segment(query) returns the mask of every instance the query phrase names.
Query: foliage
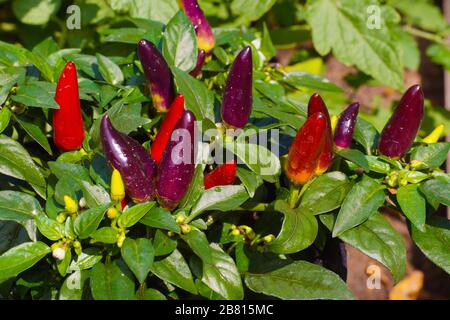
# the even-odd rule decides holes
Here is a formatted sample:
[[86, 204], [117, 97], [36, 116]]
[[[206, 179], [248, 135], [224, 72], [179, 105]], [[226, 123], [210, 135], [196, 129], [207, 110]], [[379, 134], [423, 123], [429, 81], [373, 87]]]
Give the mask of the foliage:
[[[359, 70], [356, 86], [378, 83], [403, 92], [404, 69], [418, 69], [420, 58], [416, 37], [424, 37], [431, 41], [427, 53], [434, 61], [449, 68], [450, 50], [443, 38], [450, 29], [438, 8], [429, 1], [377, 0], [316, 0], [312, 1], [270, 0], [198, 1], [214, 28], [216, 46], [200, 77], [195, 79], [188, 74], [195, 67], [197, 52], [194, 27], [178, 7], [176, 0], [75, 0], [81, 14], [80, 29], [69, 30], [65, 22], [72, 14], [66, 10], [73, 1], [55, 0], [14, 0], [0, 3], [0, 203], [0, 297], [38, 299], [180, 299], [191, 297], [213, 299], [240, 299], [265, 295], [285, 299], [353, 299], [352, 294], [338, 275], [311, 257], [320, 256], [325, 243], [336, 237], [386, 265], [397, 282], [405, 273], [406, 249], [401, 236], [378, 211], [385, 206], [403, 212], [409, 224], [412, 239], [430, 260], [449, 273], [449, 221], [435, 217], [440, 205], [450, 205], [450, 175], [440, 169], [448, 153], [450, 143], [423, 144], [419, 136], [406, 158], [395, 161], [378, 155], [376, 149], [379, 132], [391, 113], [382, 109], [359, 117], [352, 148], [334, 153], [335, 160], [331, 169], [304, 186], [300, 196], [292, 202], [293, 193], [282, 169], [282, 162], [295, 133], [306, 118], [305, 102], [315, 90], [324, 96], [331, 113], [337, 115], [348, 101], [342, 89], [323, 77], [325, 56], [331, 54], [338, 60]], [[147, 146], [162, 120], [151, 104], [135, 45], [142, 37], [157, 44], [172, 69], [178, 91], [184, 95], [187, 107], [207, 126], [215, 128], [228, 69], [237, 53], [245, 46], [252, 46], [254, 69], [254, 98], [251, 122], [243, 130], [280, 128], [280, 158], [265, 148], [242, 140], [229, 150], [241, 158], [236, 185], [203, 190], [203, 166], [199, 166], [185, 198], [174, 212], [166, 211], [155, 203], [129, 204], [117, 218], [110, 219], [106, 213], [113, 204], [109, 196], [111, 170], [102, 153], [99, 135], [99, 123], [102, 115], [108, 114], [116, 128]], [[59, 107], [54, 100], [57, 80], [67, 60], [77, 65], [86, 136], [82, 150], [60, 153], [52, 144], [51, 110]], [[420, 136], [440, 122], [450, 129], [450, 115], [439, 108], [428, 105]], [[314, 48], [297, 50], [289, 66], [283, 67], [273, 62], [277, 49], [296, 48], [298, 44], [311, 42]], [[67, 194], [76, 200], [80, 208], [78, 214], [65, 213], [64, 198]], [[259, 163], [251, 163], [243, 155], [246, 148], [259, 157]], [[59, 260], [53, 258], [56, 247], [65, 251], [64, 257]], [[262, 171], [266, 163], [272, 164], [272, 175]], [[192, 231], [183, 232], [186, 223]], [[367, 27], [378, 22], [380, 28]]]

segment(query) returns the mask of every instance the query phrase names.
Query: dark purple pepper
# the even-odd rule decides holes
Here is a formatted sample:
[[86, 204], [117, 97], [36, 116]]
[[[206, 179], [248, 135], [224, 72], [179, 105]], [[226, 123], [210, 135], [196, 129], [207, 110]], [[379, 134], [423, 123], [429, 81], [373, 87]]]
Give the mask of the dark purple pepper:
[[395, 159], [403, 157], [410, 148], [415, 138], [420, 127], [424, 112], [424, 98], [422, 90], [419, 85], [414, 85], [407, 90], [393, 114], [381, 133], [379, 143], [379, 150], [381, 154]]
[[195, 143], [194, 139], [195, 117], [191, 111], [185, 110], [175, 127], [170, 140], [165, 150], [158, 168], [158, 172], [156, 180], [156, 187], [158, 199], [161, 205], [169, 210], [173, 210], [183, 198], [188, 189], [195, 171]]
[[230, 70], [224, 92], [221, 112], [223, 121], [227, 126], [235, 128], [243, 128], [248, 121], [252, 108], [252, 73], [253, 69], [252, 62], [252, 52], [251, 47], [248, 46], [241, 51], [236, 58]]
[[191, 76], [195, 77], [200, 74], [201, 70], [206, 59], [206, 54], [204, 50], [201, 50], [198, 52], [197, 63], [195, 67], [190, 73]]
[[343, 111], [336, 126], [334, 134], [334, 142], [337, 148], [346, 149], [350, 147], [352, 140], [357, 118], [358, 113], [359, 109], [359, 103], [353, 103]]
[[154, 44], [144, 39], [138, 42], [138, 55], [142, 65], [146, 77], [149, 83], [153, 103], [157, 110], [161, 112], [167, 112], [175, 98], [175, 87], [172, 73], [167, 63], [162, 55]]
[[124, 134], [116, 130], [112, 125], [109, 118], [106, 114], [101, 120], [100, 131], [101, 141], [105, 155], [110, 165], [119, 171], [125, 184], [126, 192], [131, 199], [136, 202], [144, 202], [152, 200], [155, 195], [154, 181], [156, 174], [156, 165], [146, 150], [138, 142]]

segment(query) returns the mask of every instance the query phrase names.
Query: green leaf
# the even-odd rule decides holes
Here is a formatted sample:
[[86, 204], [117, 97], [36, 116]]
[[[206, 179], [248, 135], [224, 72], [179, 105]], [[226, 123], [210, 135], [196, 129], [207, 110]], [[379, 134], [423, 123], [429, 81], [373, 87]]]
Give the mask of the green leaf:
[[372, 156], [366, 155], [365, 157], [368, 163], [370, 171], [376, 172], [378, 173], [382, 173], [386, 174], [390, 172], [391, 169], [389, 164], [383, 161], [380, 161], [377, 156]]
[[94, 232], [94, 233], [89, 236], [95, 241], [101, 242], [109, 244], [113, 244], [117, 242], [119, 234], [117, 230], [110, 227], [102, 227]]
[[196, 34], [193, 26], [191, 22], [183, 12], [179, 11], [169, 22], [166, 28], [163, 39], [163, 45], [162, 47], [164, 56], [167, 62], [172, 66], [174, 66], [185, 72], [189, 72], [194, 69], [197, 63], [198, 50]]
[[101, 186], [92, 184], [88, 182], [84, 181], [81, 182], [82, 187], [83, 195], [89, 208], [92, 208], [112, 202], [109, 193]]
[[333, 237], [339, 236], [343, 232], [356, 226], [357, 226], [365, 221], [373, 214], [377, 212], [378, 208], [383, 205], [385, 199], [384, 190], [383, 192], [384, 186], [377, 181], [365, 176], [362, 181], [354, 185], [345, 198], [337, 217], [335, 225], [333, 229]]
[[316, 178], [310, 185], [303, 194], [299, 208], [304, 210], [308, 210], [315, 215], [331, 211], [340, 207], [341, 204], [351, 187], [351, 184], [348, 180], [346, 175], [340, 172], [336, 171], [327, 173]]
[[292, 86], [296, 88], [307, 88], [311, 89], [332, 92], [342, 92], [342, 89], [333, 83], [328, 80], [321, 77], [321, 76], [302, 71], [291, 71], [284, 77], [283, 81]]
[[35, 164], [26, 150], [19, 143], [4, 135], [0, 135], [0, 173], [22, 180], [24, 180], [33, 185], [46, 188], [46, 183], [41, 171]]
[[46, 213], [42, 213], [35, 216], [35, 220], [37, 228], [39, 229], [40, 233], [50, 240], [55, 241], [59, 240], [59, 239], [63, 238], [64, 234], [64, 225], [59, 223], [56, 221], [47, 217]]
[[409, 220], [421, 231], [425, 231], [426, 209], [426, 201], [423, 195], [419, 191], [419, 184], [410, 184], [405, 186], [398, 188], [396, 197], [402, 211]]
[[269, 31], [265, 22], [263, 24], [263, 29], [261, 43], [261, 51], [264, 55], [266, 59], [266, 61], [270, 61], [277, 54], [276, 49], [272, 41]]
[[308, 210], [300, 209], [292, 209], [285, 201], [277, 200], [274, 204], [274, 210], [284, 214], [284, 218], [281, 230], [277, 237], [269, 246], [269, 250], [276, 253], [287, 254], [295, 253], [309, 247], [314, 241], [317, 235], [318, 229], [317, 219]]
[[160, 207], [153, 207], [139, 222], [143, 224], [152, 227], [156, 228], [165, 229], [176, 233], [180, 233], [180, 229], [170, 212]]
[[92, 208], [81, 213], [77, 217], [74, 223], [74, 228], [76, 233], [80, 239], [85, 239], [89, 237], [93, 233], [96, 231], [106, 211], [110, 206], [110, 204], [106, 204], [98, 207]]
[[124, 81], [124, 77], [122, 72], [119, 66], [116, 64], [109, 58], [98, 53], [97, 52], [96, 56], [99, 67], [99, 71], [104, 80], [113, 85], [117, 85], [122, 83]]
[[135, 294], [135, 286], [133, 281], [121, 270], [116, 261], [114, 263], [104, 264], [98, 263], [92, 268], [90, 282], [91, 292], [95, 300], [132, 300]]
[[426, 197], [429, 202], [433, 202], [435, 201], [443, 204], [450, 207], [450, 183], [446, 182], [436, 179], [432, 179], [425, 182], [421, 185], [419, 189]]
[[25, 118], [16, 117], [17, 122], [19, 123], [22, 128], [26, 131], [29, 136], [37, 142], [40, 146], [44, 148], [44, 149], [48, 154], [53, 155], [52, 151], [47, 138], [43, 132], [42, 131], [40, 127], [29, 120]]
[[89, 278], [89, 271], [83, 271], [77, 270], [67, 277], [64, 282], [59, 291], [59, 300], [81, 300], [83, 296], [83, 290], [86, 282]]
[[427, 48], [426, 53], [427, 55], [434, 63], [442, 65], [446, 70], [450, 70], [450, 47], [449, 49], [446, 45], [440, 44], [432, 44]]
[[89, 171], [84, 167], [80, 165], [60, 162], [48, 162], [48, 165], [53, 174], [60, 180], [66, 178], [70, 179], [77, 183], [81, 187], [83, 181], [91, 182], [91, 177], [90, 179]]
[[365, 148], [368, 155], [371, 155], [373, 150], [377, 147], [378, 142], [379, 134], [377, 130], [371, 123], [360, 117], [359, 117], [356, 123], [354, 134], [353, 138]]
[[108, 34], [103, 39], [104, 42], [115, 42], [126, 43], [135, 45], [137, 43], [142, 39], [146, 39], [154, 43], [158, 43], [162, 33], [162, 29], [160, 28], [147, 30], [138, 28], [121, 28], [108, 30]]
[[261, 176], [265, 180], [273, 183], [278, 180], [278, 177], [281, 171], [281, 165], [278, 157], [264, 146], [251, 143], [243, 143], [238, 142], [234, 143], [226, 143], [224, 147], [239, 157], [238, 162], [239, 163], [243, 162], [250, 169], [255, 173]]
[[209, 242], [204, 232], [194, 228], [188, 233], [184, 235], [181, 235], [181, 238], [187, 243], [194, 253], [202, 259], [205, 263], [212, 264], [212, 252], [209, 246]]
[[10, 220], [19, 222], [24, 221], [31, 219], [35, 216], [42, 212], [42, 208], [37, 199], [27, 194], [21, 192], [6, 190], [2, 190], [0, 193], [0, 220]]
[[123, 227], [128, 228], [134, 225], [138, 222], [154, 207], [155, 203], [156, 202], [146, 202], [148, 203], [144, 203], [138, 204], [130, 208], [129, 208], [121, 214], [118, 220], [118, 224]]
[[179, 208], [182, 208], [188, 210], [195, 204], [198, 199], [204, 192], [204, 180], [203, 171], [204, 169], [202, 165], [197, 165], [194, 174], [187, 192], [180, 203]]
[[35, 107], [47, 109], [47, 108], [54, 109], [60, 109], [54, 98], [56, 89], [56, 85], [48, 82], [38, 81], [34, 82], [20, 86], [17, 91], [16, 95], [11, 96], [12, 100], [23, 104], [29, 107]]
[[411, 236], [414, 242], [427, 257], [437, 265], [450, 274], [450, 222], [448, 219], [436, 217], [432, 217], [427, 223], [425, 227], [425, 231], [423, 232], [419, 230], [413, 225], [411, 225]]
[[320, 266], [304, 261], [296, 261], [277, 270], [266, 273], [247, 273], [245, 277], [245, 282], [249, 289], [255, 292], [277, 297], [281, 299], [297, 300], [334, 299], [354, 299], [353, 295], [342, 280], [334, 273]]
[[91, 268], [99, 262], [102, 258], [102, 251], [96, 248], [87, 248], [78, 256], [76, 260], [74, 259], [70, 265], [70, 269], [71, 271], [82, 270], [90, 269]]
[[58, 10], [60, 8], [61, 2], [60, 0], [13, 0], [12, 5], [12, 9], [15, 15], [21, 22], [25, 24], [36, 25], [43, 25], [47, 23], [50, 19]]
[[170, 254], [177, 248], [177, 241], [171, 238], [161, 231], [157, 229], [153, 240], [153, 245], [155, 252], [155, 256], [162, 256]]
[[152, 288], [149, 288], [145, 290], [143, 299], [146, 300], [167, 300], [167, 299], [164, 294], [157, 290]]
[[203, 259], [203, 271], [202, 282], [206, 284], [210, 289], [219, 294], [226, 299], [233, 300], [241, 300], [244, 296], [243, 288], [241, 278], [234, 261], [227, 253], [225, 253], [219, 245], [211, 242], [210, 247], [212, 255], [212, 263], [208, 263]]
[[190, 220], [192, 220], [203, 212], [207, 210], [218, 210], [224, 212], [235, 208], [239, 206], [243, 203], [249, 198], [248, 194], [246, 190], [243, 186], [235, 185], [230, 185], [226, 186], [220, 186], [209, 189], [205, 191], [193, 208], [189, 217]]
[[365, 156], [361, 151], [354, 149], [343, 149], [336, 152], [339, 156], [352, 162], [364, 169], [365, 172], [369, 172], [370, 170], [369, 164]]
[[419, 146], [413, 149], [410, 156], [410, 160], [416, 160], [424, 162], [428, 167], [433, 169], [441, 166], [445, 161], [447, 157], [448, 153], [450, 149], [450, 143], [439, 143], [429, 144], [425, 146]]
[[[11, 116], [12, 114], [9, 108], [3, 107], [0, 111], [0, 133], [4, 131], [8, 126], [10, 122]], [[0, 100], [0, 104], [2, 104], [1, 102]]]
[[51, 251], [49, 247], [42, 242], [31, 242], [27, 243], [24, 243], [13, 248], [9, 250], [0, 256], [0, 283], [10, 278], [15, 276], [24, 271], [30, 268], [40, 260]]
[[212, 92], [206, 87], [204, 83], [194, 78], [187, 73], [180, 70], [176, 68], [171, 68], [174, 75], [176, 84], [178, 88], [180, 94], [183, 94], [185, 99], [185, 105], [187, 109], [193, 112], [197, 120], [200, 120], [204, 118], [208, 118], [209, 120], [214, 121], [215, 120], [214, 113], [214, 98]]
[[262, 178], [258, 175], [256, 175], [250, 171], [241, 167], [237, 167], [236, 175], [242, 183], [246, 189], [248, 193], [251, 198], [255, 195], [256, 189], [261, 186], [263, 182]]
[[416, 25], [426, 30], [434, 32], [443, 31], [447, 27], [447, 23], [439, 7], [433, 4], [432, 1], [426, 0], [417, 0], [413, 1], [403, 0], [398, 0], [392, 1], [392, 0], [388, 3], [399, 9], [409, 23]]
[[233, 13], [239, 17], [235, 23], [237, 25], [244, 24], [248, 24], [253, 21], [255, 21], [262, 17], [265, 13], [269, 11], [272, 7], [275, 4], [276, 0], [261, 0], [257, 1], [247, 0], [234, 0], [231, 4], [231, 9]]
[[158, 261], [154, 261], [151, 270], [157, 277], [193, 294], [197, 294], [197, 290], [193, 280], [191, 272], [185, 260], [181, 254], [178, 250], [174, 250], [172, 254], [167, 257], [163, 259]]
[[337, 59], [348, 65], [356, 65], [360, 70], [387, 85], [400, 90], [403, 89], [403, 65], [394, 41], [390, 36], [388, 28], [383, 24], [379, 29], [369, 28], [366, 13], [367, 1], [360, 1], [356, 2], [351, 0], [338, 1], [334, 0], [317, 0], [308, 2], [307, 13], [307, 20], [312, 29], [312, 36], [314, 45], [319, 54], [325, 57], [331, 50]]
[[141, 284], [144, 283], [151, 268], [155, 254], [155, 251], [152, 244], [151, 240], [143, 238], [140, 238], [136, 240], [130, 238], [126, 238], [121, 249], [121, 253], [122, 257], [128, 266]]
[[[369, 217], [367, 221], [356, 227], [348, 230], [340, 234], [339, 238], [356, 248], [368, 256], [380, 262], [388, 268], [393, 274], [395, 281], [399, 281], [404, 276], [406, 269], [406, 250], [403, 238], [380, 213], [376, 213]], [[335, 218], [334, 214], [320, 215], [321, 221], [325, 224], [328, 229], [332, 231]]]

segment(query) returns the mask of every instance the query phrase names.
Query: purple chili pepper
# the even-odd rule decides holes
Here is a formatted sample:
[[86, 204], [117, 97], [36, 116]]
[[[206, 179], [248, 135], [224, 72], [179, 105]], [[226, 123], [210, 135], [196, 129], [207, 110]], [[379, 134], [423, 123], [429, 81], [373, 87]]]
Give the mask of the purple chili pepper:
[[356, 102], [352, 104], [343, 111], [336, 126], [334, 134], [334, 142], [337, 148], [345, 149], [349, 148], [351, 144], [359, 110], [359, 103]]

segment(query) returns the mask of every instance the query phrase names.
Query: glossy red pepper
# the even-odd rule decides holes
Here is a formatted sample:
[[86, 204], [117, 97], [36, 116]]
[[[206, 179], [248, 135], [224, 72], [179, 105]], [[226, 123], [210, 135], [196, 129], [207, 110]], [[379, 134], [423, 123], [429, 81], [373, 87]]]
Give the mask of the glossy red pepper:
[[159, 164], [165, 149], [173, 131], [178, 121], [181, 117], [183, 113], [184, 109], [184, 95], [178, 95], [172, 104], [161, 125], [157, 135], [154, 141], [151, 146], [151, 155], [154, 161]]
[[204, 189], [208, 189], [212, 188], [216, 186], [230, 185], [234, 183], [236, 179], [236, 161], [232, 160], [224, 164], [220, 165], [210, 172], [204, 177]]
[[54, 141], [56, 146], [63, 151], [69, 151], [79, 149], [81, 148], [84, 138], [83, 122], [80, 104], [77, 73], [76, 68], [73, 62], [68, 62], [65, 66], [58, 81], [55, 97], [55, 100], [58, 104], [60, 108], [53, 111], [53, 119]]
[[211, 27], [203, 12], [197, 2], [197, 0], [178, 0], [179, 5], [186, 15], [191, 21], [195, 29], [197, 34], [198, 44], [198, 48], [205, 51], [208, 55], [212, 51], [215, 45], [215, 41], [213, 32]]
[[319, 157], [317, 166], [316, 170], [316, 174], [321, 174], [325, 172], [329, 167], [332, 163], [333, 155], [332, 148], [333, 150], [333, 144], [331, 124], [329, 113], [325, 103], [318, 93], [312, 95], [308, 104], [308, 118], [314, 114], [320, 112], [325, 116], [326, 120], [326, 126], [327, 126], [324, 144], [323, 148]]
[[402, 158], [410, 148], [415, 138], [420, 127], [424, 112], [424, 98], [422, 90], [419, 85], [414, 85], [407, 90], [403, 96], [392, 116], [384, 128], [380, 136], [379, 143], [379, 150], [381, 154], [394, 159]]
[[320, 112], [316, 112], [310, 116], [299, 130], [290, 147], [285, 169], [288, 177], [293, 183], [299, 185], [304, 184], [310, 180], [316, 173], [319, 161], [319, 157], [322, 153], [325, 142], [327, 130], [327, 125], [326, 116]]

